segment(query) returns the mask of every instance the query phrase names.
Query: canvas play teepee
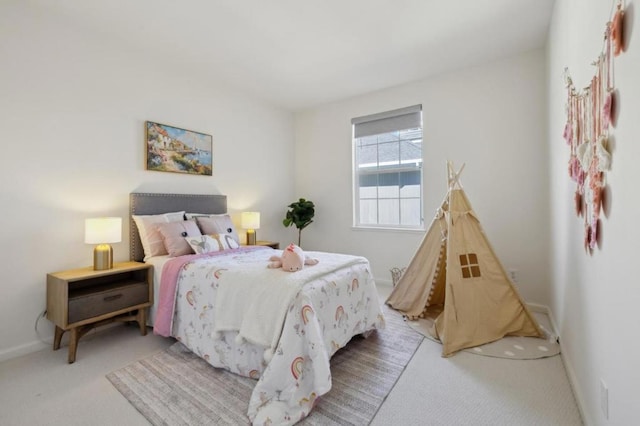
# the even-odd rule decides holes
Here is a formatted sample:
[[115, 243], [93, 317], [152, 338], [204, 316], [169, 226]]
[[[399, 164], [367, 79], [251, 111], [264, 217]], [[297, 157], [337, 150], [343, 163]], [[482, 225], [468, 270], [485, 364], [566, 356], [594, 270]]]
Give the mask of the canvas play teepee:
[[415, 255], [385, 303], [414, 319], [420, 316], [434, 318], [431, 334], [443, 343], [443, 356], [448, 356], [459, 350], [480, 345], [497, 340], [507, 335], [544, 337], [541, 328], [522, 300], [490, 245], [459, 181], [464, 164], [457, 173], [449, 161], [448, 166], [448, 190], [445, 198]]

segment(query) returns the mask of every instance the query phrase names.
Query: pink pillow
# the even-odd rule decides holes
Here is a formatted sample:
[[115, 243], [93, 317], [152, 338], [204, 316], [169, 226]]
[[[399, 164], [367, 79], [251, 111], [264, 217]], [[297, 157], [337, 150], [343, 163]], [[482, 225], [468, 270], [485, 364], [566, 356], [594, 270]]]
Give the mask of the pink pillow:
[[193, 253], [192, 249], [185, 239], [185, 237], [193, 237], [200, 236], [201, 234], [199, 229], [195, 222], [191, 220], [186, 221], [165, 223], [161, 223], [156, 226], [162, 236], [164, 242], [164, 246], [169, 256], [174, 257]]
[[203, 234], [209, 234], [230, 235], [239, 245], [239, 238], [234, 225], [229, 215], [217, 215], [219, 216], [203, 217], [196, 217], [196, 220], [199, 227]]
[[184, 211], [153, 215], [131, 215], [138, 229], [138, 232], [145, 255], [144, 260], [154, 256], [167, 255], [162, 239], [162, 237], [157, 229], [157, 224], [162, 223], [184, 221]]

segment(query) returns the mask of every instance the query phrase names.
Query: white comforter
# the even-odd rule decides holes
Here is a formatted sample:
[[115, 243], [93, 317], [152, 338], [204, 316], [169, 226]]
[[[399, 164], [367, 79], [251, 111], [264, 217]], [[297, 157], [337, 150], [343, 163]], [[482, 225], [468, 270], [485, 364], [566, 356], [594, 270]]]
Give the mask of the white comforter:
[[[365, 258], [317, 252], [308, 254], [320, 260], [319, 265], [307, 267], [299, 274], [267, 269], [268, 258], [276, 252], [266, 249], [241, 253], [233, 251], [210, 258], [195, 258], [185, 265], [178, 274], [172, 335], [212, 365], [249, 377], [260, 378], [253, 392], [247, 414], [254, 424], [293, 424], [311, 412], [315, 399], [331, 389], [330, 357], [355, 335], [383, 326], [384, 322], [368, 262]], [[234, 306], [244, 293], [261, 293], [246, 286], [248, 282], [260, 290], [264, 290], [265, 281], [257, 275], [247, 276], [249, 269], [269, 274], [267, 281], [274, 281], [275, 275], [290, 280], [295, 291], [284, 291], [292, 296], [286, 302], [285, 316], [275, 328], [279, 336], [272, 359], [267, 365], [262, 354], [270, 345], [258, 345], [247, 342], [238, 343], [236, 330], [219, 332], [216, 323], [216, 310], [226, 308], [220, 293], [221, 288], [226, 292], [239, 282], [234, 278], [243, 277], [238, 293], [231, 297]], [[248, 304], [254, 305], [259, 296]], [[318, 267], [324, 263], [324, 269]]]

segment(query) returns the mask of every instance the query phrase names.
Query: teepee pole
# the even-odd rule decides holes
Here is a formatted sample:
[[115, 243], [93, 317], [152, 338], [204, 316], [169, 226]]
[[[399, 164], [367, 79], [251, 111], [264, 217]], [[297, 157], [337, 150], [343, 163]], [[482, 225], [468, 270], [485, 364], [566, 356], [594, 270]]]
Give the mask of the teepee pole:
[[462, 172], [466, 164], [467, 163], [463, 163], [459, 170], [456, 173], [453, 164], [451, 161], [447, 161], [448, 175], [448, 187], [450, 191], [456, 186], [462, 189], [462, 185], [459, 180]]

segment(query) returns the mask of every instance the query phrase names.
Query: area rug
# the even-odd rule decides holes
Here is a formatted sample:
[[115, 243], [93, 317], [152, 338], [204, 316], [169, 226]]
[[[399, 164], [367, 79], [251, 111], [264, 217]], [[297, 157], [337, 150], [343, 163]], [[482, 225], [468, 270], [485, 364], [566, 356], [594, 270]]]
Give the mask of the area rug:
[[[108, 374], [107, 378], [152, 425], [246, 425], [250, 423], [246, 414], [250, 397], [256, 382], [213, 367], [189, 351], [179, 342], [169, 348]], [[365, 425], [369, 424], [411, 359], [423, 339], [422, 335], [407, 327], [400, 314], [384, 306], [386, 328], [372, 333], [367, 339], [357, 335], [331, 358], [332, 388], [330, 392], [322, 396], [310, 415], [298, 424], [305, 425]]]
[[[476, 347], [464, 349], [463, 351], [479, 355], [502, 358], [513, 359], [538, 359], [558, 355], [560, 352], [560, 346], [555, 340], [555, 338], [544, 326], [540, 325], [545, 334], [545, 338], [526, 337], [514, 336], [507, 336], [499, 340]], [[439, 343], [441, 342], [429, 333], [434, 321], [429, 318], [411, 321], [407, 320], [406, 322], [410, 327], [431, 340]]]

